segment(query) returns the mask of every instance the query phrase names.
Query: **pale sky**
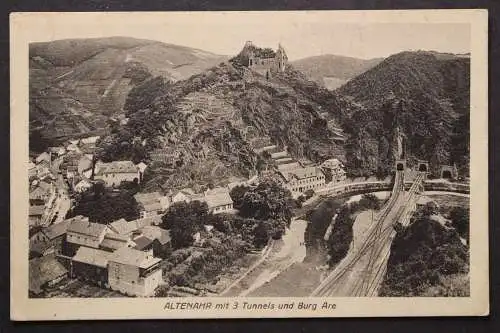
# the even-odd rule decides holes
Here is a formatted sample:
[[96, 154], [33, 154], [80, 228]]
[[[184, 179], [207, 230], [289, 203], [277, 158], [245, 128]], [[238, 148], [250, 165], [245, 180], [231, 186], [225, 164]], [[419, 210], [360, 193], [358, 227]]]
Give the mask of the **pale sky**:
[[406, 50], [432, 50], [441, 52], [462, 53], [470, 52], [470, 40], [471, 36], [469, 23], [457, 21], [432, 20], [428, 18], [407, 20], [400, 16], [373, 20], [358, 14], [352, 16], [329, 12], [206, 12], [202, 13], [145, 13], [137, 14], [123, 13], [103, 14], [91, 13], [92, 17], [85, 13], [75, 13], [74, 15], [33, 17], [33, 29], [30, 33], [30, 41], [45, 41], [69, 38], [83, 38], [117, 36], [124, 36], [162, 41], [168, 43], [197, 48], [218, 54], [227, 55], [237, 54], [247, 40], [251, 40], [256, 46], [276, 48], [279, 42], [285, 47], [290, 60], [324, 54], [342, 55], [367, 59], [386, 56]]

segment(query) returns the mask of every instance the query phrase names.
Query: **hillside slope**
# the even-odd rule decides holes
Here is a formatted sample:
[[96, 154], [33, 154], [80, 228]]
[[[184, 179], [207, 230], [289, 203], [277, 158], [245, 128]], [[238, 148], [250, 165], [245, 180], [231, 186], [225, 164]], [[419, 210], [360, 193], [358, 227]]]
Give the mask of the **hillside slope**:
[[343, 149], [338, 137], [343, 131], [337, 126], [342, 103], [335, 94], [306, 79], [302, 74], [292, 68], [269, 79], [251, 71], [236, 62], [226, 62], [188, 79], [172, 84], [167, 84], [158, 78], [149, 80], [129, 93], [126, 107], [130, 120], [124, 128], [116, 129], [115, 133], [101, 141], [103, 160], [124, 159], [145, 160], [151, 163], [155, 154], [167, 155], [165, 163], [152, 163], [145, 180], [145, 187], [153, 189], [162, 186], [169, 189], [221, 181], [232, 177], [247, 177], [266, 167], [266, 161], [255, 152], [257, 148], [270, 143], [288, 147], [293, 157], [306, 157], [316, 161], [336, 156], [343, 156]]
[[101, 133], [106, 126], [109, 118], [121, 112], [128, 94], [132, 87], [152, 76], [161, 76], [168, 80], [176, 81], [187, 78], [225, 60], [226, 57], [195, 49], [153, 41], [121, 37], [62, 40], [30, 44], [29, 56], [30, 74], [30, 130], [39, 132], [36, 134], [50, 140], [75, 136], [80, 134]]
[[379, 173], [387, 173], [393, 165], [394, 130], [399, 126], [406, 137], [406, 152], [410, 165], [417, 159], [430, 160], [432, 171], [437, 171], [441, 164], [456, 164], [464, 175], [468, 172], [469, 150], [468, 146], [469, 134], [469, 99], [470, 61], [468, 57], [420, 51], [418, 52], [403, 52], [389, 57], [378, 65], [345, 84], [337, 92], [354, 103], [360, 105], [360, 109], [346, 116], [343, 123], [345, 131], [352, 135], [346, 147], [348, 164], [351, 170], [360, 174]]
[[366, 60], [357, 58], [334, 55], [321, 55], [300, 59], [292, 62], [292, 65], [298, 70], [304, 73], [308, 78], [329, 89], [333, 90], [341, 86], [351, 79], [374, 67], [384, 59], [378, 58]]

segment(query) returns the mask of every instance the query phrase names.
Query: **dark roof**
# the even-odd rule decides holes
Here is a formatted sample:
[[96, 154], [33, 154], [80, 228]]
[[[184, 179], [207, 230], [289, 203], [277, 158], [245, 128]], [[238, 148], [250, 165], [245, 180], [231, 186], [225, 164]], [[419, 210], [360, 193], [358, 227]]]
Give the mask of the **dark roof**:
[[40, 242], [39, 242], [32, 244], [30, 242], [30, 252], [34, 252], [39, 254], [42, 255], [53, 246], [50, 242], [44, 241]]
[[49, 255], [42, 257], [33, 259], [29, 261], [29, 290], [35, 293], [40, 293], [44, 284], [67, 274], [67, 271], [62, 264], [58, 262], [54, 255]]
[[170, 231], [168, 230], [163, 229], [157, 226], [146, 226], [141, 229], [143, 236], [147, 237], [154, 240], [158, 240], [160, 244], [164, 245], [170, 242], [171, 240]]
[[139, 250], [143, 250], [152, 244], [153, 240], [150, 239], [144, 236], [140, 236], [133, 240], [136, 245], [134, 248]]
[[100, 245], [101, 248], [116, 250], [124, 246], [127, 246], [129, 239], [129, 237], [123, 235], [115, 234], [107, 233], [109, 234], [106, 234], [103, 240]]

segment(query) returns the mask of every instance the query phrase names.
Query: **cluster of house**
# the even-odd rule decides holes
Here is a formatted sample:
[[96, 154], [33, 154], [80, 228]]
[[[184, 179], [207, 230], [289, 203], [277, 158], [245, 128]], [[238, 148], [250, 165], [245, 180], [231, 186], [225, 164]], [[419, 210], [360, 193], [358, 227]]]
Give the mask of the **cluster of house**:
[[[141, 216], [138, 220], [130, 221], [123, 219], [107, 224], [90, 223], [88, 217], [78, 216], [37, 230], [30, 235], [30, 291], [35, 294], [42, 292], [67, 276], [80, 278], [125, 294], [139, 296], [148, 296], [153, 294], [155, 289], [162, 283], [162, 276], [159, 264], [162, 258], [168, 256], [171, 250], [171, 239], [168, 231], [159, 227], [162, 215], [171, 204], [178, 202], [202, 201], [207, 203], [210, 212], [215, 213], [232, 212], [233, 204], [227, 188], [218, 187], [197, 194], [188, 189], [179, 191], [175, 194], [163, 195], [158, 192], [136, 194], [135, 198], [140, 207]], [[200, 237], [199, 233], [194, 235], [195, 243]], [[45, 266], [52, 268], [48, 271], [44, 270]]]
[[316, 190], [325, 186], [327, 182], [327, 175], [329, 175], [329, 181], [340, 182], [346, 180], [346, 173], [343, 164], [337, 159], [328, 159], [318, 166], [308, 159], [295, 159], [291, 157], [285, 148], [280, 150], [275, 146], [269, 146], [269, 149], [265, 149], [269, 154], [277, 168], [277, 172], [284, 187], [291, 191], [293, 196], [297, 197], [302, 193], [312, 190]]
[[202, 193], [196, 193], [192, 190], [187, 188], [173, 193], [171, 192], [166, 195], [163, 195], [158, 192], [146, 193], [139, 193], [134, 196], [139, 205], [141, 217], [154, 216], [160, 215], [166, 211], [170, 205], [179, 202], [187, 202], [196, 201], [205, 202], [207, 205], [210, 213], [216, 214], [221, 213], [229, 213], [233, 212], [233, 202], [231, 198], [227, 187], [217, 187], [215, 188], [206, 190]]
[[[106, 225], [89, 222], [88, 217], [78, 216], [42, 229], [30, 236], [30, 254], [35, 257], [30, 260], [30, 292], [37, 295], [67, 276], [74, 277], [101, 285], [128, 295], [141, 296], [148, 296], [153, 294], [155, 289], [162, 283], [162, 273], [159, 264], [162, 258], [168, 256], [171, 250], [169, 231], [159, 227], [160, 218], [150, 217], [129, 221], [122, 219]], [[48, 271], [46, 267], [53, 268]]]
[[53, 204], [56, 197], [56, 188], [54, 183], [43, 180], [33, 180], [30, 185], [29, 198], [29, 228], [41, 225], [44, 221], [44, 217], [47, 216], [46, 212]]
[[52, 161], [51, 157], [51, 153], [45, 152], [38, 156], [33, 160], [28, 162], [29, 186], [29, 226], [31, 227], [41, 225], [47, 214], [48, 209], [52, 206], [56, 197], [56, 187], [54, 184], [55, 177], [51, 170], [51, 165]]
[[83, 192], [90, 188], [94, 180], [102, 180], [108, 187], [117, 186], [124, 181], [135, 181], [140, 182], [143, 173], [147, 166], [142, 162], [136, 165], [131, 161], [114, 161], [109, 163], [105, 163], [101, 161], [94, 162], [94, 156], [96, 148], [96, 144], [99, 136], [92, 137], [75, 140], [70, 140], [66, 147], [57, 147], [61, 150], [59, 156], [63, 156], [63, 162], [61, 165], [61, 170], [71, 186], [73, 191], [78, 193]]

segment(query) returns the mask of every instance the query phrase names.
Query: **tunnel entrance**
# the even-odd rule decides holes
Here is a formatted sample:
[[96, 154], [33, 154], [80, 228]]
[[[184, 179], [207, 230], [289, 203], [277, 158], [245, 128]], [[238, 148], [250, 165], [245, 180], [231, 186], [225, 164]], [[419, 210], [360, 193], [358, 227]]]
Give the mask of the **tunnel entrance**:
[[396, 169], [399, 171], [404, 171], [404, 164], [402, 163], [397, 163]]
[[443, 170], [445, 171], [442, 171], [442, 176], [441, 178], [447, 179], [451, 179], [452, 177], [451, 171], [447, 170]]
[[426, 172], [428, 171], [427, 166], [426, 164], [422, 163], [419, 166], [418, 171], [421, 172]]

